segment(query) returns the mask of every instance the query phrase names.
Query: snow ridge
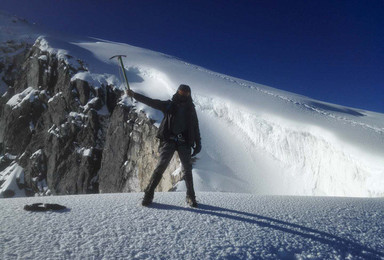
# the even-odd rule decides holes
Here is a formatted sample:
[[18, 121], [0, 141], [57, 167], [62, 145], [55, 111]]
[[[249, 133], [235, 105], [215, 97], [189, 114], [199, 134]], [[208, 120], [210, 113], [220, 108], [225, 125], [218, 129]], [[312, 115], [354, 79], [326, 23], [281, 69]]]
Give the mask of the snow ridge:
[[[289, 98], [288, 95], [283, 95], [266, 86], [248, 82], [243, 80], [231, 77], [226, 75], [211, 71], [207, 69], [185, 62], [181, 62], [181, 63], [194, 69], [213, 76], [222, 79], [239, 86], [258, 91], [259, 92], [282, 100], [295, 105], [299, 107], [303, 107], [309, 110], [334, 119], [344, 121], [352, 125], [357, 125], [362, 127], [368, 129], [372, 130], [379, 134], [384, 134], [384, 128], [364, 123], [359, 122], [346, 117], [340, 116], [329, 112], [314, 105], [311, 105], [306, 102], [298, 101], [293, 98]], [[335, 106], [334, 109], [344, 110], [353, 112], [356, 114], [365, 113], [361, 110], [357, 110], [347, 109], [343, 107], [339, 107], [332, 104], [327, 105]], [[299, 98], [306, 98], [299, 95], [295, 95]], [[316, 103], [319, 104], [324, 104], [325, 107], [326, 102]], [[285, 92], [280, 90], [279, 92], [283, 93]], [[292, 96], [292, 92], [288, 94]]]

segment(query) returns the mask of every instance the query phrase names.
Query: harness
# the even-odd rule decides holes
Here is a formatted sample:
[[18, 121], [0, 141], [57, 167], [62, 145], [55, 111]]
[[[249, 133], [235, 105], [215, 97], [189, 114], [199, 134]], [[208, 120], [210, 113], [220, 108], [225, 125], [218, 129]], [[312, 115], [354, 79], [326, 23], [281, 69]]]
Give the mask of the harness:
[[182, 134], [181, 133], [177, 135], [171, 135], [169, 139], [173, 141], [174, 141], [179, 144], [183, 144], [186, 143], [186, 140]]
[[[180, 133], [176, 135], [171, 134], [169, 138], [169, 140], [173, 141], [178, 144], [181, 145], [186, 143], [186, 138], [182, 135], [184, 134]], [[169, 114], [169, 112], [171, 109], [173, 105], [171, 101], [167, 106], [166, 109], [166, 113]], [[171, 120], [168, 120], [168, 129], [172, 128], [171, 127]]]

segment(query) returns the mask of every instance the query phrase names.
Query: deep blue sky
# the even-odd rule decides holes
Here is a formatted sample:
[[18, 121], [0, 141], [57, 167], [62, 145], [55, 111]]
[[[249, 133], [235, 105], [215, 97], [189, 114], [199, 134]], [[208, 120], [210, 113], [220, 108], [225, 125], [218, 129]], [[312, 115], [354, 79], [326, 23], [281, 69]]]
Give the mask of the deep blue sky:
[[45, 0], [0, 0], [0, 9], [55, 30], [101, 38], [130, 44], [176, 56], [184, 60], [218, 72], [330, 102], [384, 113], [384, 0], [273, 0], [253, 1], [231, 0], [214, 1], [204, 0], [154, 1], [145, 0], [129, 1]]

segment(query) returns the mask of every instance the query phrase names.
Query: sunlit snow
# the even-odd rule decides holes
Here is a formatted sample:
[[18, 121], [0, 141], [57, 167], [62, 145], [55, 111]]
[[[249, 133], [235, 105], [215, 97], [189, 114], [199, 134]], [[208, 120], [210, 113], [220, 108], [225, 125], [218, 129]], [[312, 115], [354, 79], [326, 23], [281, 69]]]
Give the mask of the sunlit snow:
[[[125, 89], [125, 83], [119, 72], [119, 63], [115, 60], [110, 60], [111, 56], [118, 54], [127, 55], [123, 60], [130, 84], [133, 90], [153, 98], [165, 100], [170, 99], [181, 83], [190, 84], [200, 123], [203, 149], [195, 163], [193, 172], [197, 191], [223, 191], [246, 192], [261, 194], [350, 196], [376, 197], [384, 195], [384, 115], [359, 109], [345, 107], [320, 101], [214, 72], [171, 56], [122, 43], [117, 43], [99, 39], [45, 34], [41, 36], [36, 36], [36, 30], [27, 26], [22, 34], [20, 25], [16, 23], [18, 32], [25, 36], [31, 31], [30, 35], [37, 37], [36, 46], [53, 53], [75, 66], [87, 67], [87, 72], [81, 71], [73, 76], [72, 80], [80, 79], [87, 80], [96, 88], [106, 84], [113, 84], [121, 89]], [[121, 103], [143, 111], [158, 124], [162, 117], [162, 113], [123, 96]], [[30, 86], [23, 93], [15, 95], [9, 102], [9, 106], [16, 106], [33, 97], [32, 89], [39, 86]], [[11, 32], [12, 22], [1, 28], [2, 38], [15, 37]], [[179, 183], [178, 190], [183, 190], [183, 183]]]
[[[131, 86], [137, 92], [159, 99], [170, 99], [180, 83], [190, 84], [199, 119], [203, 149], [194, 165], [193, 173], [199, 209], [185, 206], [185, 192], [156, 193], [154, 203], [148, 208], [140, 206], [143, 193], [37, 197], [5, 199], [0, 200], [0, 259], [7, 259], [384, 259], [384, 200], [380, 198], [350, 198], [355, 197], [382, 197], [384, 193], [384, 114], [331, 104], [217, 73], [167, 55], [124, 44], [97, 39], [58, 35], [54, 33], [42, 33], [24, 20], [0, 14], [0, 42], [12, 41], [16, 44], [26, 41], [56, 55], [75, 67], [86, 67], [88, 71], [75, 74], [71, 80], [85, 79], [96, 88], [107, 83], [125, 89], [125, 83], [119, 75], [117, 62], [109, 60], [112, 55], [125, 54], [124, 63]], [[17, 197], [25, 195], [18, 185], [23, 184], [24, 169], [14, 162], [0, 173], [0, 192], [12, 189]], [[24, 91], [13, 96], [6, 105], [11, 109], [31, 101], [38, 86], [28, 86]], [[69, 209], [56, 212], [26, 212], [22, 207], [33, 203], [59, 203]], [[143, 111], [158, 124], [162, 117], [161, 113], [124, 96], [120, 103]], [[75, 151], [84, 156], [92, 155], [92, 148], [80, 147]], [[81, 125], [84, 114], [72, 112], [70, 118]], [[0, 58], [6, 59], [16, 53], [5, 48]], [[60, 130], [54, 124], [47, 132], [60, 136]], [[325, 195], [329, 197], [279, 196], [275, 195]], [[5, 154], [1, 159], [16, 160], [16, 155]], [[185, 191], [184, 182], [177, 184], [177, 191]], [[8, 88], [0, 79], [1, 95]], [[56, 93], [48, 102], [60, 97], [62, 93]], [[108, 114], [105, 105], [98, 113]], [[43, 60], [48, 57], [43, 55], [38, 58]], [[351, 196], [346, 198], [329, 196]]]
[[[148, 208], [138, 205], [143, 193], [61, 196], [34, 198], [2, 199], [0, 205], [0, 227], [2, 243], [0, 243], [0, 258], [5, 259], [380, 259], [384, 258], [384, 230], [383, 221], [384, 201], [380, 199], [271, 196], [229, 193], [197, 193], [200, 207], [196, 209], [185, 206], [185, 193], [156, 193], [154, 204]], [[56, 203], [66, 206], [67, 210], [56, 212], [28, 212], [22, 209], [25, 205], [37, 202]]]

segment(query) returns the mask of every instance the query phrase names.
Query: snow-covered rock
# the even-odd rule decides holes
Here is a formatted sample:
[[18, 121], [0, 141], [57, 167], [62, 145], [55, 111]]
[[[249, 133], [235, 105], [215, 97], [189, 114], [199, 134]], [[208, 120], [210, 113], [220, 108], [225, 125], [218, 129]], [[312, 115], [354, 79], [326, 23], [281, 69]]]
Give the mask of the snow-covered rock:
[[22, 167], [15, 162], [13, 162], [6, 168], [2, 171], [0, 173], [0, 198], [15, 197], [24, 197], [25, 193], [23, 189], [24, 187], [24, 171]]
[[[123, 118], [134, 119], [138, 117], [137, 112], [132, 106], [119, 109], [120, 117], [112, 116], [122, 91], [109, 83], [109, 76], [90, 74], [96, 79], [90, 82], [88, 77], [80, 77], [87, 69], [85, 62], [70, 55], [68, 50], [53, 47], [46, 37], [38, 36], [36, 41], [28, 47], [24, 53], [17, 53], [18, 57], [11, 60], [16, 71], [11, 73], [7, 70], [1, 71], [6, 77], [10, 86], [0, 100], [0, 152], [15, 154], [13, 161], [18, 163], [25, 173], [25, 186], [28, 196], [38, 192], [36, 181], [37, 176], [42, 175], [53, 194], [74, 194], [99, 192], [99, 187], [103, 180], [112, 182], [104, 185], [104, 192], [131, 191], [141, 191], [156, 163], [158, 142], [154, 136], [156, 128], [143, 113], [138, 121], [124, 122]], [[180, 177], [170, 176], [179, 165], [175, 158], [158, 190], [170, 190]], [[39, 163], [44, 165], [44, 173], [34, 167], [36, 160], [31, 156], [40, 150], [42, 154]], [[105, 143], [122, 145], [127, 148], [120, 156], [113, 156], [122, 152], [114, 145], [103, 151]], [[10, 186], [15, 187], [15, 178], [9, 178]], [[118, 135], [115, 130], [121, 126], [125, 129]], [[104, 171], [116, 167], [114, 173]], [[9, 176], [7, 172], [0, 169], [2, 175]], [[149, 155], [142, 157], [140, 151], [145, 152]], [[98, 176], [101, 165], [101, 172], [102, 179]], [[5, 41], [4, 47], [12, 43]], [[103, 162], [101, 158], [109, 158]], [[11, 65], [5, 64], [4, 69]], [[107, 131], [111, 132], [108, 139]], [[17, 193], [10, 190], [9, 194]]]
[[[3, 145], [2, 151], [17, 154], [23, 168], [28, 164], [29, 155], [43, 147], [48, 159], [47, 166], [48, 184], [54, 193], [86, 193], [91, 180], [108, 181], [108, 192], [141, 190], [156, 161], [155, 139], [149, 133], [154, 133], [162, 117], [162, 113], [132, 100], [124, 95], [125, 83], [119, 76], [119, 63], [108, 58], [117, 54], [127, 55], [123, 60], [132, 89], [153, 98], [165, 100], [170, 98], [181, 83], [190, 85], [200, 122], [203, 150], [198, 156], [193, 171], [196, 189], [200, 191], [219, 191], [246, 192], [262, 194], [380, 197], [384, 195], [384, 114], [331, 104], [214, 72], [170, 56], [125, 44], [84, 37], [66, 37], [55, 34], [38, 34], [28, 26], [23, 27], [17, 21], [18, 43], [23, 39], [35, 39], [25, 53], [17, 54], [25, 58], [17, 67], [20, 73], [10, 73], [0, 69], [10, 87], [0, 100], [0, 140]], [[38, 113], [33, 112], [33, 120], [26, 114], [15, 115], [11, 107], [18, 107], [17, 103], [26, 108], [31, 104], [39, 104]], [[145, 122], [131, 133], [131, 123], [124, 119], [142, 117]], [[76, 150], [94, 147], [92, 157], [83, 155]], [[12, 23], [6, 21], [7, 29], [2, 38], [13, 39], [9, 33]], [[19, 133], [10, 130], [14, 122], [20, 122]], [[167, 174], [177, 172], [177, 160]], [[113, 122], [109, 121], [115, 112], [122, 115]], [[185, 190], [181, 181], [176, 186], [176, 190]], [[130, 142], [138, 145], [127, 151]], [[167, 182], [166, 187], [174, 186], [174, 182]], [[165, 179], [175, 181], [169, 174]]]

